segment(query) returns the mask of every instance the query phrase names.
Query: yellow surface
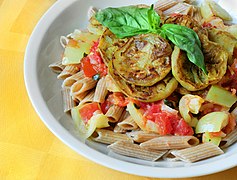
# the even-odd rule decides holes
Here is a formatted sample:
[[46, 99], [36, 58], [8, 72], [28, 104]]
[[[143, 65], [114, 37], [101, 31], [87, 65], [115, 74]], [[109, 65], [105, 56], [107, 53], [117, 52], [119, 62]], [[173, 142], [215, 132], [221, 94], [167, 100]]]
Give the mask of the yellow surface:
[[[38, 179], [101, 179], [105, 180], [118, 179], [130, 179], [134, 180], [153, 179], [151, 178], [145, 178], [126, 174], [109, 169], [88, 160], [74, 152], [57, 139], [44, 125], [35, 112], [28, 98], [24, 84], [23, 73], [24, 51], [32, 29], [43, 14], [56, 0], [0, 0], [0, 62], [1, 66], [0, 77], [0, 103], [1, 101], [0, 113], [0, 179], [21, 179], [25, 180]], [[237, 167], [223, 172], [198, 178], [188, 178], [191, 179], [210, 180], [237, 179]]]

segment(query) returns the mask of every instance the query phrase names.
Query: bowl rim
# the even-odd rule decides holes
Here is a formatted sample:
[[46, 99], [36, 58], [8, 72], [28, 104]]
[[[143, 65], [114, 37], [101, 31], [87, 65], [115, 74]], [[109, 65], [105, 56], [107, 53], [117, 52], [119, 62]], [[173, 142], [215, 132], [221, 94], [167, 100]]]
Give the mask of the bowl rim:
[[83, 156], [92, 161], [109, 168], [126, 173], [136, 175], [149, 177], [164, 178], [184, 178], [200, 176], [206, 175], [222, 171], [237, 166], [237, 153], [223, 158], [225, 159], [218, 160], [204, 164], [192, 166], [184, 167], [174, 167], [170, 168], [160, 167], [155, 167], [136, 164], [120, 160], [106, 155], [102, 153], [97, 151], [81, 142], [72, 135], [59, 123], [55, 123], [55, 119], [47, 107], [46, 103], [45, 103], [39, 87], [36, 68], [37, 63], [38, 55], [43, 38], [51, 24], [57, 17], [61, 13], [67, 8], [77, 1], [84, 1], [82, 0], [72, 0], [66, 1], [62, 0], [58, 0], [52, 5], [42, 17], [34, 29], [32, 33], [26, 48], [24, 60], [24, 76], [25, 84], [29, 98], [35, 110], [40, 118], [50, 131], [65, 144], [78, 153]]

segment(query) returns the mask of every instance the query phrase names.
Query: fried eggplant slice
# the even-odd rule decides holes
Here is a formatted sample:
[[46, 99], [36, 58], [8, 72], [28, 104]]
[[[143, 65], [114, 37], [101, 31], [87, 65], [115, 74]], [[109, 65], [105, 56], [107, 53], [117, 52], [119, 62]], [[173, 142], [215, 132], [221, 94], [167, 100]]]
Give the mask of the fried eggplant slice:
[[155, 84], [161, 80], [170, 72], [171, 68], [171, 57], [172, 49], [168, 41], [156, 34], [142, 34], [129, 38], [129, 41], [122, 47], [117, 50], [114, 54], [113, 64], [115, 69], [122, 79], [127, 82], [133, 85], [140, 86], [151, 86]]
[[219, 44], [225, 49], [227, 50], [229, 54], [228, 63], [230, 66], [233, 62], [235, 57], [236, 59], [237, 57], [237, 40], [233, 35], [228, 32], [213, 28], [208, 30], [209, 38], [210, 40]]
[[208, 73], [207, 75], [199, 68], [188, 60], [188, 59], [185, 52], [181, 51], [176, 45], [172, 54], [172, 71], [173, 75], [180, 84], [185, 88], [190, 91], [196, 91], [201, 90], [205, 88], [209, 85], [219, 82], [226, 72], [227, 66], [228, 54], [226, 50], [221, 47], [221, 46], [214, 42], [209, 41], [207, 37], [203, 36], [201, 40], [203, 49], [205, 63]]
[[114, 53], [116, 51], [124, 45], [128, 40], [127, 38], [121, 39], [119, 39], [108, 29], [107, 28], [101, 36], [98, 48], [103, 60], [106, 65], [108, 65], [109, 61], [113, 59]]
[[114, 68], [113, 65], [112, 61], [110, 61], [109, 66], [109, 73], [116, 83], [117, 87], [125, 94], [129, 97], [144, 102], [152, 102], [160, 100], [165, 98], [171, 95], [177, 87], [178, 83], [171, 73], [170, 73], [162, 80], [152, 86], [137, 86], [129, 83], [123, 80], [118, 74]]

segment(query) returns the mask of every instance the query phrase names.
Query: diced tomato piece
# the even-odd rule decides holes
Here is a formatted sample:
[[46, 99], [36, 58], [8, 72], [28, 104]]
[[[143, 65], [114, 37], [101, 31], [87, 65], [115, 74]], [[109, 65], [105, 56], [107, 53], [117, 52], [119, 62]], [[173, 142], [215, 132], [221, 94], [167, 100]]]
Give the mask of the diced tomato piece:
[[193, 128], [189, 126], [187, 122], [182, 119], [181, 118], [178, 122], [178, 123], [174, 128], [174, 134], [177, 135], [185, 136], [188, 135], [193, 135], [194, 133], [193, 129], [191, 129]]
[[95, 42], [94, 41], [92, 46], [92, 48], [91, 46], [90, 52], [95, 53], [96, 53], [99, 45], [99, 40]]
[[87, 56], [88, 57], [84, 57], [81, 61], [81, 63], [82, 69], [86, 77], [92, 77], [97, 74], [97, 72], [94, 68], [90, 61], [89, 57]]
[[154, 122], [158, 125], [159, 131], [158, 133], [162, 135], [172, 134], [173, 135], [193, 135], [193, 129], [181, 118], [175, 113], [169, 112], [170, 111], [161, 110], [161, 108], [164, 102], [162, 101], [157, 101], [159, 102], [151, 103], [139, 103], [140, 108], [141, 108], [144, 113], [144, 115], [143, 115], [146, 120], [149, 120]]
[[86, 125], [90, 119], [93, 115], [95, 111], [100, 110], [99, 105], [98, 103], [94, 102], [93, 103], [89, 103], [85, 105], [81, 108], [79, 109], [79, 113], [82, 119], [85, 123]]
[[111, 106], [112, 106], [112, 102], [107, 99], [105, 102], [101, 103], [101, 110], [105, 115], [106, 113]]
[[108, 101], [110, 101], [112, 105], [113, 104], [118, 105], [118, 106], [123, 107], [127, 106], [127, 105], [129, 102], [128, 98], [124, 96], [124, 94], [119, 92], [115, 92], [111, 94], [110, 94], [108, 98]]
[[98, 42], [94, 42], [94, 43], [90, 50], [90, 54], [86, 57], [81, 60], [82, 70], [83, 70], [86, 77], [92, 77], [97, 74], [99, 74], [101, 76], [105, 76], [107, 73], [107, 68], [105, 64], [104, 64], [99, 52], [97, 51], [98, 47], [99, 41]]

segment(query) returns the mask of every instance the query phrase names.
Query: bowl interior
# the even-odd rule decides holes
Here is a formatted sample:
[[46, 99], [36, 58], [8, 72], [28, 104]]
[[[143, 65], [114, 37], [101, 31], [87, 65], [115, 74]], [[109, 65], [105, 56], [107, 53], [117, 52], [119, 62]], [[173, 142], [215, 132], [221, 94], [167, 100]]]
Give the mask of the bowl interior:
[[[69, 34], [75, 30], [73, 29], [85, 29], [88, 22], [87, 13], [90, 6], [93, 6], [97, 8], [104, 8], [110, 6], [121, 6], [135, 4], [150, 4], [156, 2], [153, 0], [148, 0], [144, 1], [138, 0], [118, 0], [120, 1], [102, 0], [98, 1], [92, 0], [82, 0], [80, 1], [72, 1], [66, 5], [61, 1], [56, 3], [54, 7], [51, 8], [38, 25], [31, 38], [31, 41], [28, 46], [27, 51], [28, 54], [36, 54], [33, 59], [29, 60], [30, 55], [26, 55], [25, 73], [27, 86], [30, 97], [35, 107], [41, 118], [45, 123], [55, 134], [57, 136], [67, 144], [77, 151], [81, 153], [80, 147], [82, 142], [76, 132], [70, 115], [63, 112], [63, 106], [61, 92], [61, 81], [56, 78], [57, 75], [52, 72], [48, 67], [48, 65], [61, 59], [61, 55], [63, 50], [59, 42], [60, 36]], [[236, 154], [237, 144], [234, 145], [227, 149], [225, 154], [195, 163], [191, 164], [180, 162], [166, 162], [162, 161], [154, 162], [150, 162], [122, 156], [109, 152], [104, 145], [90, 141], [86, 141], [87, 146], [91, 149], [93, 153], [98, 153], [107, 156], [112, 157], [112, 161], [116, 159], [131, 163], [145, 167], [160, 168], [164, 169], [175, 168], [186, 168], [191, 167], [196, 168], [208, 165], [222, 161]], [[176, 171], [181, 173], [176, 175], [168, 174], [166, 175], [161, 172], [149, 175], [155, 177], [182, 177], [189, 176], [186, 174], [182, 174], [182, 171]], [[67, 137], [53, 128], [54, 124], [61, 128], [70, 133]], [[28, 81], [30, 71], [35, 73], [35, 82]], [[35, 89], [39, 90], [39, 95], [37, 98], [32, 89], [32, 84], [35, 83], [36, 85]], [[45, 114], [43, 110], [40, 109], [43, 107], [38, 104], [42, 101], [49, 114]], [[72, 137], [77, 139], [73, 143], [67, 139]], [[141, 172], [133, 174], [145, 175], [147, 174]], [[199, 172], [195, 175], [202, 175], [206, 172]], [[207, 172], [209, 173], [221, 170], [221, 167], [220, 169]], [[33, 48], [33, 44], [38, 44], [37, 48]], [[128, 169], [123, 171], [127, 172], [134, 173]], [[230, 167], [222, 167], [224, 169]], [[123, 170], [121, 169], [114, 167], [116, 169]], [[56, 8], [61, 6], [61, 8]], [[32, 74], [32, 79], [34, 78]]]

